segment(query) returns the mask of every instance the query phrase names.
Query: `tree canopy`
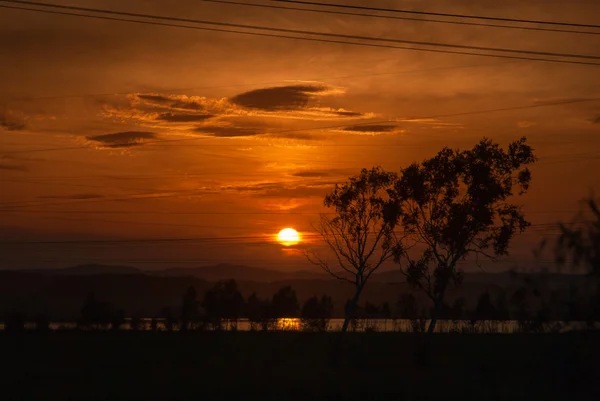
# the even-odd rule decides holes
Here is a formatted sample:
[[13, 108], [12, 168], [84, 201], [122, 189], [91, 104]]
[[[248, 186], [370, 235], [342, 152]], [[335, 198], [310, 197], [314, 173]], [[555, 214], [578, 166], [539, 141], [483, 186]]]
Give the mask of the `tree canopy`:
[[[462, 275], [456, 264], [473, 254], [479, 263], [480, 258], [495, 258], [508, 253], [509, 242], [515, 233], [524, 231], [530, 224], [525, 218], [519, 205], [511, 203], [511, 197], [525, 193], [530, 186], [531, 174], [527, 166], [535, 162], [534, 151], [523, 138], [510, 144], [505, 150], [491, 140], [484, 138], [470, 150], [456, 150], [445, 147], [434, 157], [404, 168], [394, 186], [392, 196], [398, 211], [387, 216], [392, 219], [399, 217], [398, 223], [404, 228], [403, 245], [395, 247], [395, 258], [410, 284], [423, 290], [432, 300], [437, 311], [441, 308], [447, 287], [452, 283], [460, 283]], [[429, 331], [435, 327], [435, 311]]]

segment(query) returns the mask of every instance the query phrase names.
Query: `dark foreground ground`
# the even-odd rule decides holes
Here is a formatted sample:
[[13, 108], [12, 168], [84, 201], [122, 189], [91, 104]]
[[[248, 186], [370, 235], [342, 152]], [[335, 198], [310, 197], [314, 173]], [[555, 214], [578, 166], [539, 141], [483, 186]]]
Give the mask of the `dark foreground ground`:
[[359, 333], [349, 334], [335, 366], [331, 361], [331, 350], [338, 334], [282, 333], [159, 333], [56, 332], [47, 334], [30, 333], [20, 337], [0, 333], [0, 353], [1, 373], [0, 400], [203, 400], [207, 399], [236, 400], [480, 400], [492, 399], [513, 400], [600, 400], [600, 336], [592, 333], [505, 335], [480, 335], [442, 334], [434, 336], [431, 351], [432, 360], [429, 366], [414, 366], [414, 348], [420, 338], [410, 334], [388, 333]]

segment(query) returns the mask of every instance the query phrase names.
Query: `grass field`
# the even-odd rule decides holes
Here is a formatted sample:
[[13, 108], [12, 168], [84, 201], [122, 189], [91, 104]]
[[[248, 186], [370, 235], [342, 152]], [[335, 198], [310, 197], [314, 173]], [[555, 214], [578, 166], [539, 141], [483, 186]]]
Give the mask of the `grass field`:
[[338, 338], [336, 333], [254, 332], [155, 333], [151, 332], [88, 332], [66, 331], [45, 334], [29, 333], [22, 336], [0, 335], [0, 352], [3, 368], [0, 400], [56, 399], [61, 400], [173, 400], [177, 399], [196, 400], [214, 399], [229, 400], [478, 400], [585, 400], [600, 399], [600, 337], [596, 333], [485, 335], [438, 334], [432, 338], [430, 366], [414, 365], [414, 351], [421, 338], [411, 334], [393, 333], [353, 333], [346, 337], [336, 364], [331, 359], [333, 346]]

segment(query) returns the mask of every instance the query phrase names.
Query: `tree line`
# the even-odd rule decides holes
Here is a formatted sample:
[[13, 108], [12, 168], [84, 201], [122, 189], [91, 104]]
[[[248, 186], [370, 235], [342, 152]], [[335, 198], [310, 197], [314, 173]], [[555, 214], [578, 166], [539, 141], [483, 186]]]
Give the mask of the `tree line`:
[[[237, 330], [240, 320], [247, 320], [250, 331], [269, 331], [290, 329], [317, 332], [330, 331], [334, 307], [334, 300], [328, 295], [314, 295], [301, 304], [292, 286], [283, 286], [270, 298], [261, 298], [256, 292], [244, 299], [235, 279], [218, 281], [202, 295], [191, 285], [182, 296], [180, 306], [166, 307], [149, 320], [134, 315], [127, 319], [124, 311], [113, 304], [99, 299], [93, 293], [84, 302], [75, 328], [86, 330], [121, 330], [127, 328], [132, 330], [171, 331], [211, 331]], [[513, 278], [516, 284], [512, 290], [504, 289], [493, 294], [485, 290], [474, 305], [468, 305], [464, 297], [455, 298], [452, 302], [445, 302], [439, 311], [438, 318], [455, 323], [456, 331], [475, 332], [483, 330], [482, 325], [491, 321], [516, 321], [520, 332], [544, 332], [560, 330], [570, 322], [586, 322], [591, 328], [596, 321], [600, 321], [600, 304], [597, 293], [587, 293], [578, 287], [550, 288], [543, 280], [543, 274], [536, 280], [530, 276], [513, 273]], [[404, 331], [426, 332], [426, 325], [434, 311], [419, 302], [414, 291], [400, 294], [396, 303], [391, 305], [387, 302], [376, 304], [368, 301], [355, 307], [354, 316], [349, 323], [349, 330], [374, 331], [395, 327], [397, 319], [407, 321], [409, 326]], [[5, 320], [5, 330], [9, 332], [21, 332], [25, 330], [26, 321], [22, 315], [16, 314]], [[32, 322], [36, 331], [49, 331], [50, 321], [44, 316], [37, 316]], [[347, 311], [352, 300], [348, 299], [344, 305]]]

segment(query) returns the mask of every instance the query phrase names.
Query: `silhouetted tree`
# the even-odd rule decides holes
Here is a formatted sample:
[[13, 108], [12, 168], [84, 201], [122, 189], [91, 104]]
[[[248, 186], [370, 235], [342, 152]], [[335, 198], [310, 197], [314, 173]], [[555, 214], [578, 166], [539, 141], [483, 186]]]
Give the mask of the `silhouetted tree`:
[[244, 300], [242, 295], [238, 288], [235, 280], [218, 281], [214, 287], [206, 291], [202, 305], [206, 312], [207, 317], [216, 328], [221, 329], [223, 320], [234, 322], [235, 327], [237, 327], [237, 323], [244, 309]]
[[156, 318], [152, 318], [151, 321], [150, 325], [150, 329], [153, 333], [154, 332], [158, 331], [158, 322]]
[[111, 315], [110, 320], [111, 329], [115, 331], [120, 330], [121, 326], [125, 324], [126, 320], [124, 311], [121, 309], [117, 310], [115, 310], [111, 311]]
[[[580, 214], [570, 225], [560, 223], [561, 232], [555, 248], [558, 264], [563, 265], [570, 261], [575, 268], [582, 267], [590, 277], [586, 284], [588, 294], [588, 306], [578, 306], [578, 313], [587, 321], [589, 326], [593, 328], [594, 322], [600, 321], [600, 208], [595, 198], [591, 197], [587, 200], [587, 205], [592, 215], [591, 218], [582, 219]], [[571, 313], [576, 304], [571, 304]]]
[[249, 322], [250, 326], [250, 330], [254, 331], [259, 326], [262, 319], [262, 308], [263, 300], [259, 299], [256, 293], [254, 291], [248, 298], [246, 302], [245, 309], [245, 314]]
[[362, 322], [363, 314], [363, 308], [357, 304], [355, 306], [352, 299], [348, 299], [345, 305], [345, 316], [348, 316], [349, 312], [347, 311], [351, 308], [355, 309], [354, 310], [351, 317], [349, 324], [350, 330], [353, 332], [357, 331], [361, 327], [363, 327], [363, 320]]
[[418, 310], [417, 303], [416, 299], [412, 293], [405, 293], [400, 295], [397, 306], [398, 316], [403, 319], [416, 319], [418, 316]]
[[392, 314], [392, 312], [390, 306], [388, 302], [384, 302], [386, 303], [383, 303], [380, 309], [380, 317], [385, 320], [384, 321], [384, 331], [388, 330], [387, 329], [387, 321], [391, 318]]
[[450, 309], [450, 316], [449, 316], [452, 320], [457, 321], [462, 320], [464, 316], [464, 310], [466, 303], [465, 298], [461, 297], [455, 300]]
[[291, 286], [285, 286], [278, 290], [273, 296], [272, 301], [272, 305], [274, 317], [279, 318], [288, 318], [297, 317], [299, 309], [299, 305], [295, 291], [293, 290]]
[[130, 328], [134, 331], [138, 331], [142, 330], [143, 326], [143, 322], [141, 318], [137, 315], [133, 315], [131, 318], [130, 323]]
[[15, 312], [10, 314], [5, 318], [4, 323], [4, 328], [5, 332], [13, 334], [19, 334], [25, 332], [25, 316], [19, 312]]
[[477, 320], [490, 320], [495, 319], [497, 313], [496, 309], [491, 300], [490, 294], [486, 290], [478, 299], [477, 304], [473, 314], [473, 318]]
[[529, 294], [525, 288], [519, 288], [511, 295], [510, 302], [513, 307], [514, 312], [513, 315], [516, 319], [520, 329], [523, 331], [528, 331], [529, 323], [532, 318], [530, 307]]
[[110, 303], [97, 300], [92, 293], [86, 300], [81, 310], [81, 315], [78, 324], [80, 327], [87, 328], [92, 328], [96, 329], [101, 328], [106, 329], [110, 324], [114, 329], [119, 328], [113, 324], [117, 321], [122, 324], [121, 318], [123, 314], [122, 310], [115, 309]]
[[345, 184], [337, 184], [333, 192], [325, 196], [324, 205], [335, 210], [335, 217], [322, 215], [319, 230], [321, 236], [335, 256], [336, 269], [314, 253], [307, 253], [307, 258], [337, 279], [354, 285], [354, 295], [349, 302], [341, 332], [346, 332], [350, 321], [354, 315], [361, 293], [372, 274], [385, 262], [393, 257], [393, 249], [396, 243], [394, 228], [397, 220], [396, 216], [392, 216], [394, 209], [390, 207], [388, 192], [396, 179], [396, 174], [386, 172], [378, 166], [369, 170], [363, 169], [359, 175], [351, 177]]
[[[420, 289], [432, 300], [433, 310], [428, 332], [433, 332], [447, 289], [453, 283], [458, 285], [463, 277], [457, 266], [458, 262], [473, 254], [479, 263], [479, 256], [493, 259], [508, 253], [509, 242], [516, 232], [522, 232], [531, 224], [525, 220], [520, 206], [509, 203], [515, 185], [519, 188], [519, 195], [526, 193], [532, 176], [526, 166], [535, 161], [533, 150], [523, 138], [510, 144], [506, 151], [490, 140], [485, 138], [472, 149], [464, 151], [444, 148], [434, 157], [401, 170], [400, 178], [396, 182], [392, 196], [400, 212], [400, 221], [406, 233], [402, 246], [395, 247], [395, 258], [410, 285]], [[395, 213], [390, 213], [390, 218], [396, 218]]]
[[301, 314], [301, 321], [303, 329], [307, 331], [316, 331], [323, 332], [327, 330], [329, 322], [331, 318], [333, 309], [333, 303], [332, 298], [328, 296], [324, 296], [320, 299], [315, 296], [313, 296], [306, 301], [302, 307]]
[[261, 300], [260, 305], [260, 325], [262, 331], [268, 331], [276, 328], [277, 318], [275, 314], [273, 306], [270, 300], [266, 299], [265, 300]]
[[377, 329], [376, 321], [380, 316], [380, 311], [378, 306], [367, 301], [365, 304], [365, 320], [366, 318], [365, 326], [365, 330], [370, 331], [376, 331]]
[[199, 310], [199, 303], [197, 299], [197, 293], [194, 287], [190, 286], [186, 292], [183, 297], [181, 311], [181, 331], [188, 331], [198, 320], [200, 315]]
[[165, 329], [169, 332], [173, 332], [177, 324], [177, 319], [174, 312], [173, 313], [173, 308], [169, 307], [166, 307], [162, 309], [161, 313], [160, 313], [163, 318], [164, 316], [165, 325]]
[[424, 327], [425, 321], [420, 315], [418, 305], [416, 299], [412, 293], [405, 293], [400, 295], [397, 305], [397, 312], [398, 316], [402, 319], [406, 319], [410, 321], [411, 328], [413, 332], [420, 332], [424, 331]]
[[591, 198], [587, 200], [588, 207], [592, 214], [592, 220], [583, 220], [578, 216], [570, 225], [564, 224], [559, 225], [561, 232], [555, 249], [558, 263], [563, 264], [569, 260], [576, 266], [583, 266], [588, 273], [594, 276], [600, 277], [600, 208], [594, 199]]
[[507, 300], [505, 290], [499, 293], [495, 303], [496, 305], [496, 311], [497, 315], [496, 315], [495, 319], [505, 321], [510, 319], [510, 311]]
[[50, 321], [49, 319], [46, 315], [42, 314], [38, 314], [35, 319], [35, 323], [36, 331], [41, 332], [46, 332], [50, 331]]

